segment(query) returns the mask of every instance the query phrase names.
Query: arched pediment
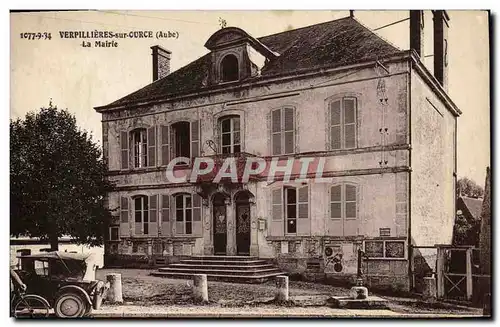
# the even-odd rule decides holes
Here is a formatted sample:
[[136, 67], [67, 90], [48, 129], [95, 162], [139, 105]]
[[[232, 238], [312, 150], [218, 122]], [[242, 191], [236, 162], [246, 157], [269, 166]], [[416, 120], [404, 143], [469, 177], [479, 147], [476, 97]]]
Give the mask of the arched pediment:
[[216, 32], [209, 38], [205, 44], [205, 47], [210, 50], [217, 48], [223, 45], [240, 42], [240, 41], [245, 40], [251, 38], [251, 36], [243, 30], [239, 28], [233, 27], [227, 27]]

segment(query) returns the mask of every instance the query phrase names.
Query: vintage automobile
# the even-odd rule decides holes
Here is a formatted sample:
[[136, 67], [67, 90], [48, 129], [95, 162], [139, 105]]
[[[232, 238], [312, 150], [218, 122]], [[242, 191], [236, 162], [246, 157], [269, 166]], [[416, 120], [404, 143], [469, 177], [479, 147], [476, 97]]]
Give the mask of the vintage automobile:
[[[109, 288], [109, 284], [95, 279], [95, 270], [94, 257], [90, 254], [86, 254], [57, 251], [19, 256], [21, 268], [13, 271], [19, 276], [19, 281], [25, 284], [24, 294], [42, 297], [54, 310], [56, 317], [67, 318], [83, 317], [90, 314], [91, 310], [99, 307]], [[13, 299], [12, 304], [15, 309], [20, 300]], [[18, 293], [18, 298], [23, 295]], [[17, 307], [23, 307], [22, 303]]]

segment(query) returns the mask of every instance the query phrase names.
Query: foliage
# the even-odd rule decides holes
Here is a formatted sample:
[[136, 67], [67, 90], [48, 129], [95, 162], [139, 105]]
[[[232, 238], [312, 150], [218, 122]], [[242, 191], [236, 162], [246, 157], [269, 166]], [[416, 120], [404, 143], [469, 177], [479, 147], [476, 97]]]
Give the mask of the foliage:
[[484, 195], [484, 189], [474, 181], [466, 177], [465, 177], [458, 179], [456, 185], [456, 192], [457, 196], [463, 195], [464, 196], [476, 198], [481, 197]]
[[461, 213], [457, 215], [455, 221], [453, 235], [453, 245], [472, 245], [477, 246], [479, 242], [479, 238], [480, 222], [479, 220], [475, 220], [471, 222], [467, 221], [466, 217]]
[[78, 244], [101, 245], [111, 216], [105, 205], [105, 196], [111, 185], [106, 179], [107, 168], [98, 145], [92, 141], [92, 136], [77, 127], [75, 117], [66, 110], [60, 110], [50, 104], [49, 108], [42, 108], [37, 112], [29, 112], [24, 119], [10, 120], [10, 176], [11, 196], [10, 200], [11, 214], [10, 221], [11, 235], [37, 237], [50, 241], [52, 249], [57, 249], [57, 238], [69, 234]]

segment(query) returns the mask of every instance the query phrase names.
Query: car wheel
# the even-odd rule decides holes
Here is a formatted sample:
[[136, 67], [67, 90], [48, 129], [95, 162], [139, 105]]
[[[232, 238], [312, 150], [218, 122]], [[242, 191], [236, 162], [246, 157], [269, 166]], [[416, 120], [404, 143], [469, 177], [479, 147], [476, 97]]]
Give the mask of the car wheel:
[[92, 305], [87, 303], [85, 309], [83, 316], [83, 317], [87, 317], [91, 315], [90, 314], [92, 311]]
[[85, 313], [86, 307], [84, 300], [80, 295], [73, 293], [64, 293], [57, 297], [55, 302], [54, 309], [56, 316], [62, 318], [76, 318], [81, 317]]

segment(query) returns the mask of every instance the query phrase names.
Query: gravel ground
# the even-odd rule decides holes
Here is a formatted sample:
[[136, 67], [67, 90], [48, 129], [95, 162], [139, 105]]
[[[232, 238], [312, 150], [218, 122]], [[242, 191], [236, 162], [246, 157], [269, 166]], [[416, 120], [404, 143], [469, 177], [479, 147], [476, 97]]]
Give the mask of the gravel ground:
[[[153, 270], [139, 269], [102, 269], [97, 271], [97, 279], [105, 280], [105, 274], [113, 272], [122, 274], [123, 295], [126, 307], [156, 307], [169, 306], [169, 310], [176, 307], [193, 308], [200, 310], [200, 306], [194, 304], [191, 298], [191, 280], [183, 279], [171, 279], [148, 275]], [[275, 289], [275, 281], [269, 281], [263, 284], [244, 284], [208, 281], [209, 303], [203, 307], [208, 308], [224, 308], [237, 310], [245, 307], [254, 308], [258, 306], [281, 311], [284, 307], [264, 303], [273, 298]], [[386, 296], [381, 296], [389, 301], [389, 307], [392, 311], [403, 314], [423, 314], [427, 313], [440, 314], [482, 315], [481, 309], [458, 306], [441, 302], [429, 303], [416, 299]], [[316, 297], [320, 301], [309, 301], [308, 305], [322, 305], [327, 296], [347, 296], [350, 289], [330, 285], [299, 281], [289, 281], [289, 291], [290, 297], [298, 297], [311, 296]], [[112, 306], [104, 304], [103, 308], [112, 308]]]

